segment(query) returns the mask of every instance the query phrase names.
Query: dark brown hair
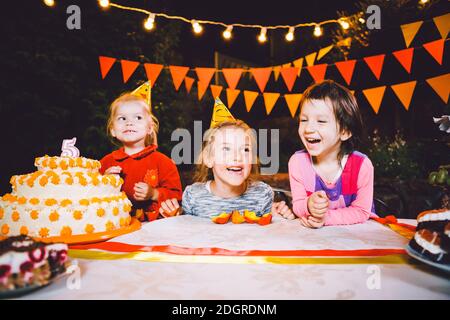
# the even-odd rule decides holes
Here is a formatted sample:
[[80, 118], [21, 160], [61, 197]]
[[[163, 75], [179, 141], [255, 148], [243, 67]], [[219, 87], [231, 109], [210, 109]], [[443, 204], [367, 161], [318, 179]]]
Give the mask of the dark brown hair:
[[331, 104], [336, 121], [339, 127], [340, 132], [346, 132], [351, 133], [352, 136], [347, 140], [342, 142], [340, 151], [338, 155], [339, 161], [345, 154], [349, 154], [354, 151], [361, 141], [363, 127], [361, 114], [355, 97], [348, 89], [332, 80], [326, 80], [324, 81], [313, 85], [307, 88], [302, 97], [300, 104], [300, 113], [302, 107], [307, 101], [314, 100], [323, 100]]

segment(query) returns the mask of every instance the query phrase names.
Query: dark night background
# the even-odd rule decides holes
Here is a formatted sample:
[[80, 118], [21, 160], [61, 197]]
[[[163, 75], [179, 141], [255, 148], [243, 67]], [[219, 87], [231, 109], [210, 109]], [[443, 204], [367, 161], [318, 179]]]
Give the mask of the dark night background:
[[[312, 37], [312, 28], [302, 28], [296, 31], [296, 40], [288, 44], [284, 39], [285, 31], [268, 32], [269, 42], [263, 45], [257, 43], [257, 30], [234, 28], [232, 41], [226, 42], [221, 35], [223, 28], [205, 25], [202, 36], [194, 36], [188, 24], [156, 17], [156, 30], [149, 32], [143, 29], [144, 14], [111, 8], [103, 11], [95, 1], [56, 1], [56, 6], [50, 9], [41, 1], [36, 0], [17, 3], [1, 10], [0, 28], [2, 35], [0, 55], [0, 113], [2, 117], [1, 134], [3, 144], [1, 162], [0, 195], [10, 191], [9, 178], [14, 174], [33, 172], [34, 157], [46, 155], [60, 155], [62, 139], [77, 137], [77, 145], [83, 156], [98, 159], [115, 148], [105, 133], [108, 106], [121, 92], [133, 89], [146, 79], [144, 69], [141, 65], [127, 83], [123, 84], [120, 65], [116, 62], [105, 80], [101, 79], [98, 61], [100, 55], [136, 61], [176, 65], [214, 67], [214, 51], [247, 62], [253, 66], [280, 65], [334, 43], [337, 26], [325, 26], [323, 37], [317, 38]], [[387, 53], [380, 81], [376, 80], [362, 60], [357, 62], [350, 89], [357, 90], [356, 96], [363, 112], [367, 138], [373, 138], [375, 128], [378, 139], [390, 141], [398, 131], [407, 143], [406, 162], [399, 165], [395, 174], [379, 170], [376, 174], [380, 179], [390, 175], [394, 178], [413, 179], [427, 178], [428, 172], [449, 161], [448, 138], [432, 121], [432, 117], [449, 113], [449, 108], [425, 82], [426, 78], [448, 73], [448, 48], [445, 52], [442, 67], [420, 46], [424, 43], [439, 39], [439, 33], [430, 18], [448, 13], [448, 1], [433, 1], [424, 8], [418, 6], [418, 1], [384, 1], [382, 9], [382, 29], [369, 34], [367, 48], [356, 44], [350, 50], [348, 59], [361, 59], [365, 56]], [[320, 21], [337, 18], [339, 13], [353, 14], [369, 3], [383, 3], [376, 1], [289, 1], [285, 0], [269, 1], [179, 1], [173, 0], [143, 1], [128, 1], [118, 0], [113, 2], [184, 17], [227, 22], [270, 25]], [[176, 93], [168, 70], [163, 70], [153, 91], [154, 110], [161, 124], [159, 138], [161, 151], [168, 155], [176, 142], [170, 142], [170, 133], [177, 127], [192, 128], [194, 120], [202, 120], [209, 125], [213, 101], [210, 91], [199, 103], [194, 86], [189, 95], [183, 86]], [[301, 147], [297, 132], [297, 121], [291, 118], [283, 98], [279, 99], [270, 116], [266, 116], [263, 100], [260, 96], [249, 113], [245, 109], [242, 93], [232, 108], [232, 113], [256, 128], [280, 128], [281, 172], [286, 172], [287, 161], [292, 153]], [[375, 114], [360, 90], [368, 88], [405, 82], [419, 80], [409, 110], [405, 110], [392, 91], [387, 88], [379, 113]], [[424, 19], [425, 21], [410, 47], [416, 47], [411, 74], [407, 73], [390, 52], [406, 48], [399, 25]], [[66, 25], [66, 7], [76, 3], [81, 9], [81, 30], [67, 30]], [[292, 92], [301, 92], [313, 82], [307, 71], [303, 70]], [[282, 80], [275, 82], [272, 75], [266, 90], [284, 94], [286, 90]], [[344, 59], [340, 52], [333, 50], [319, 62], [331, 63]], [[259, 91], [253, 80], [241, 79], [237, 89]], [[329, 66], [326, 77], [345, 84], [335, 67]], [[367, 152], [373, 146], [368, 142], [360, 150]], [[188, 170], [189, 166], [180, 166], [180, 170]], [[188, 75], [196, 78], [192, 70]], [[226, 102], [224, 90], [221, 97]]]

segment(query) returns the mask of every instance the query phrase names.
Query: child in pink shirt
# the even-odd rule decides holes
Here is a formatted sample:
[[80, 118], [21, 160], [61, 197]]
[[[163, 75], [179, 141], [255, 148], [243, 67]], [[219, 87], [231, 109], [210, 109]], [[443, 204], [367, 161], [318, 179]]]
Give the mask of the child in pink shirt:
[[374, 171], [372, 163], [368, 157], [354, 149], [362, 130], [362, 120], [356, 100], [349, 90], [331, 80], [327, 80], [321, 83], [313, 85], [306, 90], [300, 103], [300, 119], [298, 132], [305, 149], [295, 153], [289, 160], [289, 173], [293, 202], [293, 210], [305, 227], [314, 228], [319, 228], [325, 225], [340, 225], [361, 223], [369, 219], [371, 215], [375, 215], [373, 201], [373, 187]]

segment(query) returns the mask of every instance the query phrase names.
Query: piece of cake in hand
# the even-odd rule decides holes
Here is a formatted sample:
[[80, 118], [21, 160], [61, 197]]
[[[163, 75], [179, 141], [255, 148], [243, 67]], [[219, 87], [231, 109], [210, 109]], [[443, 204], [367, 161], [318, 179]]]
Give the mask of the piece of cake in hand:
[[11, 180], [12, 192], [3, 196], [0, 200], [0, 237], [23, 235], [44, 239], [50, 237], [62, 237], [63, 241], [71, 236], [98, 233], [115, 230], [129, 225], [131, 221], [129, 213], [131, 209], [131, 203], [124, 193], [120, 191], [123, 181], [118, 175], [102, 175], [98, 172], [101, 162], [81, 157], [53, 157], [46, 156], [36, 158], [35, 165], [38, 170], [29, 174], [13, 176]]

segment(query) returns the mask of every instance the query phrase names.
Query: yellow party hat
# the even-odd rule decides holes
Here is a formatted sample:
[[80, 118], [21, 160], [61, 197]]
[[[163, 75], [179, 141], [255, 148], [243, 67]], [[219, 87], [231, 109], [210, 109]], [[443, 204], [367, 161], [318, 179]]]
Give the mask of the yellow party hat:
[[230, 112], [228, 108], [224, 105], [220, 98], [216, 98], [215, 100], [213, 112], [211, 122], [210, 128], [213, 128], [217, 126], [221, 123], [227, 121], [234, 121], [236, 120]]
[[150, 81], [147, 81], [133, 91], [132, 92], [131, 94], [141, 97], [146, 101], [150, 108], [150, 111], [152, 107], [151, 102], [151, 86]]

